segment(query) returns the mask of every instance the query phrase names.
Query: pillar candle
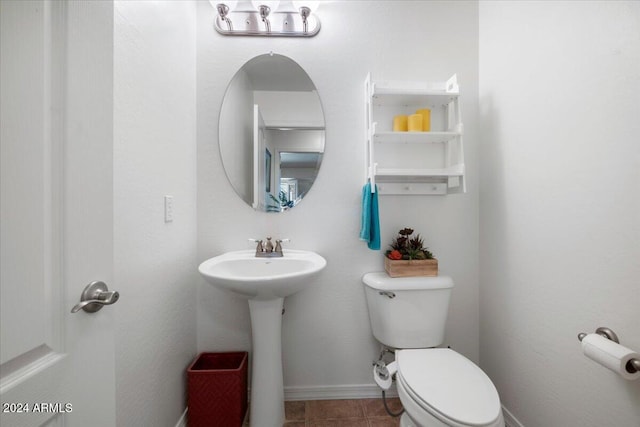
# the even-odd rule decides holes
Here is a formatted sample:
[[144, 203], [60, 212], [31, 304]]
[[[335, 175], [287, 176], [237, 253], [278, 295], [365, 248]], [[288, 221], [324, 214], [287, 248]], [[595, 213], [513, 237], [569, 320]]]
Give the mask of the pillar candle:
[[422, 131], [427, 132], [431, 131], [430, 130], [430, 109], [420, 109], [416, 111], [416, 114], [420, 114], [422, 117]]
[[423, 123], [423, 116], [420, 114], [414, 114], [409, 116], [408, 121], [408, 131], [411, 132], [418, 132], [422, 131]]
[[406, 115], [398, 115], [394, 117], [393, 124], [393, 131], [396, 132], [403, 132], [408, 130], [408, 116]]

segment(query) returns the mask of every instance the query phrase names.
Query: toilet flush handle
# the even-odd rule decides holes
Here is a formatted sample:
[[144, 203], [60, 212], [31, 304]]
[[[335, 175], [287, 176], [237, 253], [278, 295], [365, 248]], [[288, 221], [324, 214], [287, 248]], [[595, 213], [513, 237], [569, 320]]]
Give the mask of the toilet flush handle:
[[379, 291], [379, 295], [386, 296], [391, 299], [395, 298], [396, 296], [394, 292], [386, 291]]

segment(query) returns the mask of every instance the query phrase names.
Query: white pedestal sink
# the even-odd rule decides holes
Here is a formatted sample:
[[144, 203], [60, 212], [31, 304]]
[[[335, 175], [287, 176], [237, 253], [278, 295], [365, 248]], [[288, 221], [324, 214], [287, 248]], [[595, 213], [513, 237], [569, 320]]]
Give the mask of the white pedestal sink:
[[281, 427], [284, 421], [284, 397], [281, 346], [282, 314], [284, 298], [305, 288], [309, 284], [306, 279], [322, 270], [326, 265], [326, 260], [314, 252], [298, 250], [285, 250], [282, 258], [265, 258], [255, 257], [255, 250], [245, 250], [226, 253], [203, 262], [199, 267], [199, 271], [207, 281], [219, 288], [228, 290], [241, 297], [248, 299], [252, 326], [252, 364], [250, 418], [252, 427]]

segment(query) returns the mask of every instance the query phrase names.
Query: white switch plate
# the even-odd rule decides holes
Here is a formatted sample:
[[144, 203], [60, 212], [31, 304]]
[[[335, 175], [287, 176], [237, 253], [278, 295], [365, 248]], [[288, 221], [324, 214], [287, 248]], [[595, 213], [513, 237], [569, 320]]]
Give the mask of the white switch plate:
[[164, 195], [164, 205], [165, 223], [172, 222], [173, 220], [173, 196], [166, 195], [165, 197]]

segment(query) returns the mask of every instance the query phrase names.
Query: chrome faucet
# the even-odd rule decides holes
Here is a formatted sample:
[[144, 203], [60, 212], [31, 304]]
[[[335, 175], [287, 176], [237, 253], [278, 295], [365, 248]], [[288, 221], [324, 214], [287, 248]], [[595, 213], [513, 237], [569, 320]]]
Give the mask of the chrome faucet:
[[282, 257], [283, 253], [281, 243], [290, 241], [287, 239], [277, 239], [275, 247], [271, 241], [272, 237], [267, 237], [267, 242], [263, 244], [263, 240], [253, 239], [249, 240], [257, 243], [255, 257], [268, 257], [266, 258], [275, 257]]

